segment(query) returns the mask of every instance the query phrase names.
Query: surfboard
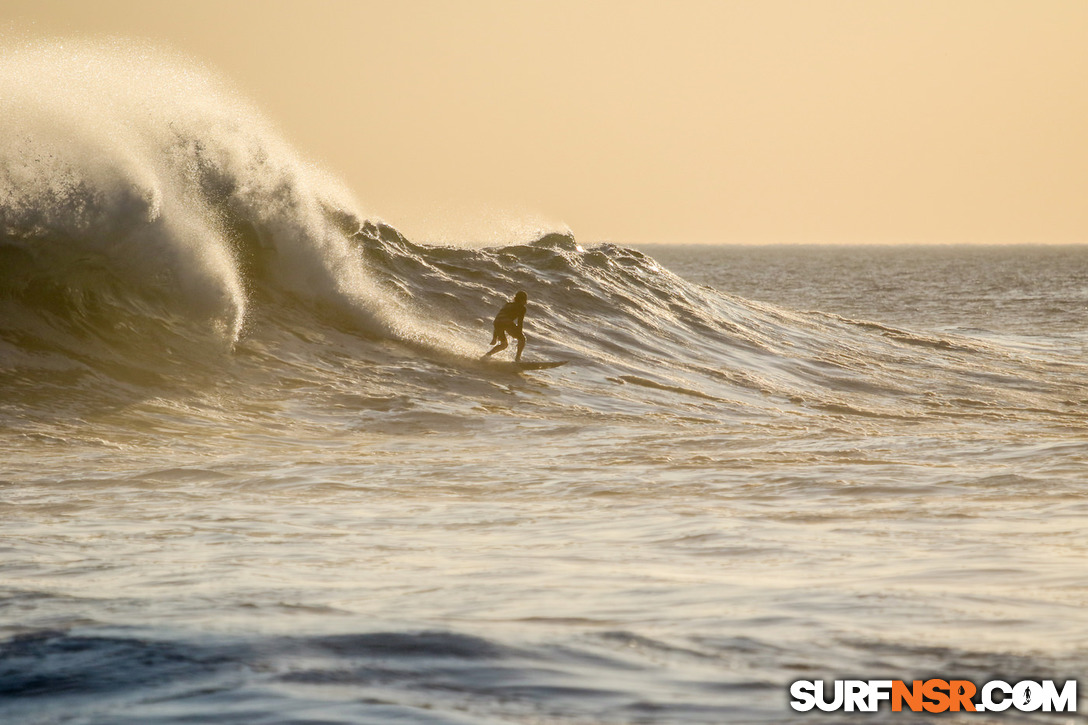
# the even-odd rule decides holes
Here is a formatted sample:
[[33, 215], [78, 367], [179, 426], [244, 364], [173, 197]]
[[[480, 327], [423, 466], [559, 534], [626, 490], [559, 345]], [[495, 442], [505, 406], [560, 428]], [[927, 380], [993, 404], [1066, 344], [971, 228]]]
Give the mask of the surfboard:
[[526, 370], [533, 370], [546, 369], [558, 367], [566, 364], [569, 361], [542, 361], [540, 362], [514, 362], [513, 365]]
[[488, 366], [504, 370], [513, 371], [538, 370], [554, 368], [567, 364], [568, 361], [544, 361], [534, 362], [492, 361], [485, 361]]

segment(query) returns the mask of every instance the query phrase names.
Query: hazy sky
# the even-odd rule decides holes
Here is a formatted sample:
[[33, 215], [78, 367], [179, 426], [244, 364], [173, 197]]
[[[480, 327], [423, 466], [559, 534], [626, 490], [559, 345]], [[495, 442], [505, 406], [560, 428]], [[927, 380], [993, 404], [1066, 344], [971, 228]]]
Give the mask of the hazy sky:
[[322, 0], [189, 0], [173, 2], [2, 0], [0, 24], [9, 43], [25, 37], [119, 35], [144, 39], [177, 49], [218, 70], [260, 106], [299, 150], [346, 181], [366, 211], [381, 216], [416, 240], [495, 236], [523, 226], [570, 227], [582, 241], [651, 242], [1088, 242], [1088, 2], [974, 0], [685, 2], [579, 1], [434, 2]]

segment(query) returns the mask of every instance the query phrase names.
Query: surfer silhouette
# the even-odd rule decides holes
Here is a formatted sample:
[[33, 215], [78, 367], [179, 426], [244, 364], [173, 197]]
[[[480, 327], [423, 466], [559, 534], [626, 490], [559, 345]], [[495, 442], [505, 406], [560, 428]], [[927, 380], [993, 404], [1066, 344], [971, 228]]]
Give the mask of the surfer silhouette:
[[501, 309], [494, 319], [494, 331], [491, 344], [496, 345], [482, 357], [486, 359], [508, 347], [507, 333], [513, 336], [517, 341], [515, 361], [520, 362], [526, 339], [522, 329], [526, 310], [527, 294], [523, 291], [518, 291], [511, 302], [506, 303]]

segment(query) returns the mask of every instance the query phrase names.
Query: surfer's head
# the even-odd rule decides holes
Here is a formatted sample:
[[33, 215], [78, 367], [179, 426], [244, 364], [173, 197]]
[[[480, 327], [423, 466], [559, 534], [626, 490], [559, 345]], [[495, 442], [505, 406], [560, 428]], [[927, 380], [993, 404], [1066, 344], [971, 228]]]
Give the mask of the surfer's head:
[[525, 304], [527, 301], [527, 294], [523, 291], [519, 291], [515, 294], [514, 301], [521, 304]]

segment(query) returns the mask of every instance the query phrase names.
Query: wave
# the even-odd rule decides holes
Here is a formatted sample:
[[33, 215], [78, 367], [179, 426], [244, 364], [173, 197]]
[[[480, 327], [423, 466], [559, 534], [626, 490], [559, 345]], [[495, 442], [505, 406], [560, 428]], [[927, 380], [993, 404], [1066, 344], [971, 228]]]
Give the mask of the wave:
[[339, 305], [349, 310], [360, 326], [375, 334], [423, 337], [423, 331], [404, 325], [403, 317], [373, 285], [353, 251], [349, 233], [361, 228], [350, 198], [338, 184], [306, 163], [278, 136], [270, 123], [210, 74], [184, 60], [152, 49], [121, 44], [29, 45], [0, 57], [0, 90], [5, 98], [0, 196], [0, 221], [6, 265], [2, 282], [5, 298], [26, 298], [46, 287], [50, 302], [79, 316], [89, 305], [124, 306], [115, 294], [211, 322], [216, 333], [233, 343], [241, 336], [254, 296], [264, 287], [285, 291], [304, 301]]
[[[190, 61], [145, 46], [119, 43], [30, 44], [0, 55], [0, 93], [5, 99], [0, 136], [0, 383], [15, 399], [39, 403], [94, 390], [96, 399], [147, 396], [181, 380], [221, 378], [242, 358], [257, 366], [294, 366], [310, 377], [338, 374], [315, 363], [336, 337], [343, 358], [377, 360], [422, 358], [451, 368], [451, 381], [487, 347], [490, 315], [518, 288], [530, 293], [530, 352], [576, 361], [598, 388], [565, 373], [570, 390], [599, 399], [633, 387], [670, 405], [718, 405], [743, 414], [800, 410], [837, 415], [935, 415], [945, 401], [966, 397], [993, 402], [997, 380], [1004, 387], [992, 416], [1011, 406], [1051, 410], [1045, 377], [1007, 352], [980, 341], [918, 333], [829, 315], [785, 310], [689, 283], [638, 251], [610, 244], [582, 247], [570, 233], [546, 234], [534, 242], [482, 249], [416, 245], [379, 219], [367, 216], [343, 186], [301, 158], [263, 117], [223, 82]], [[380, 399], [401, 394], [394, 388], [380, 391]]]
[[[580, 637], [511, 643], [455, 631], [369, 631], [319, 635], [203, 637], [177, 633], [169, 639], [132, 629], [86, 628], [80, 631], [31, 631], [0, 641], [0, 712], [21, 723], [65, 722], [74, 708], [89, 722], [220, 721], [226, 713], [243, 713], [246, 720], [272, 723], [323, 722], [465, 722], [466, 702], [478, 720], [529, 722], [778, 722], [765, 703], [777, 701], [800, 667], [815, 671], [826, 656], [826, 641], [795, 640], [788, 650], [758, 637], [709, 634], [652, 638], [621, 629], [582, 632]], [[956, 671], [973, 680], [1040, 678], [1059, 679], [1074, 660], [1042, 655], [1024, 656], [982, 648], [964, 649], [857, 637], [836, 642], [853, 656], [875, 658], [888, 673]]]

